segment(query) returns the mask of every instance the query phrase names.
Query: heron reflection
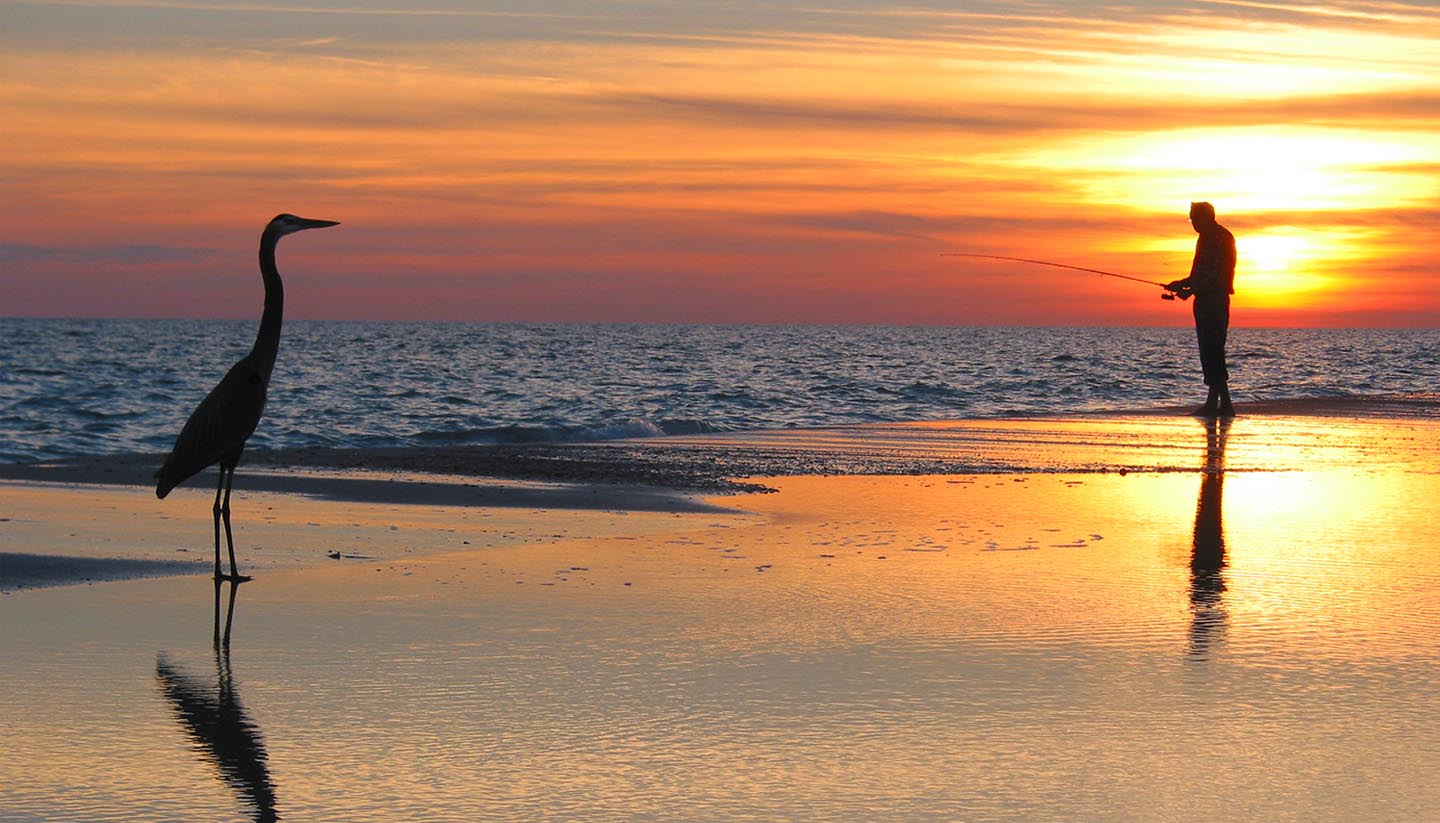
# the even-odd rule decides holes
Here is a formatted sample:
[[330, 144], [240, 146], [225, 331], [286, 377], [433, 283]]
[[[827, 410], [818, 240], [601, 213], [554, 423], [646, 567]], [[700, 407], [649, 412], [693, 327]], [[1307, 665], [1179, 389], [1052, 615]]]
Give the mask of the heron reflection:
[[1205, 421], [1207, 441], [1195, 516], [1190, 567], [1190, 588], [1189, 593], [1191, 616], [1189, 653], [1192, 658], [1205, 659], [1212, 646], [1224, 635], [1228, 618], [1224, 600], [1226, 585], [1224, 571], [1227, 565], [1222, 509], [1226, 440], [1230, 423], [1228, 418], [1210, 418]]
[[[275, 792], [268, 768], [265, 745], [259, 730], [242, 705], [232, 677], [229, 650], [237, 587], [236, 581], [215, 580], [214, 635], [215, 680], [188, 675], [162, 654], [157, 658], [156, 673], [162, 690], [203, 759], [218, 768], [219, 778], [235, 792], [257, 823], [268, 823], [279, 819], [275, 809]], [[229, 586], [228, 604], [222, 629], [220, 604], [222, 583]]]

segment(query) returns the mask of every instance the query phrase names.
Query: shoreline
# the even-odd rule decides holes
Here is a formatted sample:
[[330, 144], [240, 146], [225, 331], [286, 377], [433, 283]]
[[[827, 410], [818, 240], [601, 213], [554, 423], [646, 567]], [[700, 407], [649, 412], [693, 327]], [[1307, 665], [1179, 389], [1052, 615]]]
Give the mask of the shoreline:
[[[664, 511], [711, 510], [695, 500], [698, 495], [741, 495], [774, 491], [764, 478], [816, 475], [853, 475], [1187, 472], [1195, 470], [1197, 449], [1204, 450], [1207, 425], [1235, 433], [1258, 429], [1311, 452], [1324, 445], [1343, 453], [1378, 448], [1399, 457], [1392, 441], [1405, 440], [1405, 432], [1440, 426], [1440, 400], [1434, 395], [1241, 402], [1234, 418], [1208, 422], [1179, 407], [1050, 415], [875, 423], [576, 442], [426, 446], [256, 448], [245, 451], [237, 489], [285, 493], [356, 502]], [[0, 481], [149, 487], [163, 454], [116, 454], [71, 457], [27, 463], [0, 463]], [[1231, 471], [1283, 471], [1312, 465], [1270, 449], [1254, 456], [1232, 449]], [[214, 467], [186, 480], [184, 487], [214, 489]], [[1344, 431], [1338, 442], [1319, 444], [1315, 437]]]
[[[1304, 474], [1330, 470], [1423, 472], [1440, 461], [1440, 421], [1419, 417], [1257, 413], [1247, 405], [1246, 414], [1229, 421], [1207, 421], [1184, 415], [1142, 414], [963, 420], [680, 436], [595, 443], [413, 448], [257, 450], [247, 454], [237, 485], [237, 529], [254, 529], [256, 509], [334, 507], [369, 513], [356, 519], [374, 521], [376, 511], [435, 511], [450, 521], [495, 511], [541, 541], [560, 521], [593, 531], [594, 518], [609, 515], [657, 516], [733, 515], [783, 478], [841, 476], [976, 478], [1032, 478], [1208, 474], [1217, 469], [1229, 473]], [[29, 464], [0, 464], [0, 485], [40, 501], [51, 527], [27, 533], [12, 510], [0, 519], [0, 592], [40, 586], [207, 572], [207, 562], [131, 556], [140, 549], [195, 543], [198, 556], [208, 557], [214, 468], [203, 472], [176, 490], [187, 502], [157, 501], [149, 491], [159, 455], [118, 455]], [[80, 541], [61, 539], [62, 530], [109, 506], [129, 510], [133, 519], [120, 530], [138, 536], [108, 557], [95, 556], [94, 544], [111, 542], [111, 531], [101, 529], [67, 569], [64, 550]], [[269, 540], [264, 530], [253, 530], [236, 541]], [[181, 531], [161, 534], [162, 521], [178, 521]], [[341, 548], [341, 557], [360, 556]]]

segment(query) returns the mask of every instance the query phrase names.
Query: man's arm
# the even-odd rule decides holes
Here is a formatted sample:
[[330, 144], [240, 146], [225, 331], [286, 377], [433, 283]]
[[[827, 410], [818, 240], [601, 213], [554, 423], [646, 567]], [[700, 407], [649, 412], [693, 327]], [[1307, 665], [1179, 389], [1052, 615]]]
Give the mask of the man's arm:
[[1182, 300], [1187, 300], [1195, 294], [1197, 280], [1203, 282], [1209, 277], [1214, 266], [1214, 261], [1206, 248], [1206, 238], [1203, 234], [1196, 239], [1196, 245], [1189, 276], [1169, 283], [1164, 287], [1175, 294]]

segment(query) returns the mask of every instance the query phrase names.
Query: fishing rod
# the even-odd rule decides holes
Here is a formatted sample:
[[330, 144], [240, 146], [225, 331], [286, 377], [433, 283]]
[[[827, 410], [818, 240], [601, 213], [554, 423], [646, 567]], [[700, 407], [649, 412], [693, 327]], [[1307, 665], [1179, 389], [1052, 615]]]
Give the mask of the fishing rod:
[[[1167, 290], [1165, 294], [1160, 295], [1163, 300], [1174, 300], [1178, 292], [1170, 291], [1168, 284], [1093, 268], [1083, 267], [1055, 262], [1034, 259], [984, 254], [964, 253], [941, 253], [941, 256], [955, 256], [1020, 262], [1086, 272], [1157, 286]], [[1188, 293], [1180, 291], [1181, 300], [1189, 298]]]

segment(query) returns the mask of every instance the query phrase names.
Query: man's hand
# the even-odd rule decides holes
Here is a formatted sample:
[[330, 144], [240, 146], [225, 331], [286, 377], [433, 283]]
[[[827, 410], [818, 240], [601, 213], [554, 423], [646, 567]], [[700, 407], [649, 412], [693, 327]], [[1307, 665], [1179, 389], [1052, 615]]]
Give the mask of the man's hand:
[[1187, 279], [1183, 279], [1170, 282], [1163, 287], [1177, 296], [1183, 301], [1193, 296], [1194, 292]]

